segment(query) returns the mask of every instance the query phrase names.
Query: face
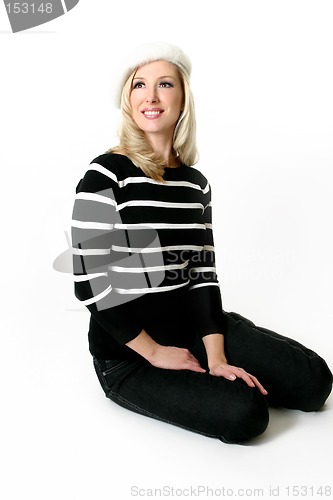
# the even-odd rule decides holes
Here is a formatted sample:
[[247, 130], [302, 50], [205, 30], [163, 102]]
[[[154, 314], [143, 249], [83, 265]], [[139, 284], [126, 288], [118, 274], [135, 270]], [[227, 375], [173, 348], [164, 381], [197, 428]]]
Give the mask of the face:
[[161, 60], [150, 63], [140, 67], [136, 72], [133, 79], [130, 97], [130, 103], [132, 111], [132, 118], [139, 128], [144, 131], [147, 136], [152, 138], [158, 134], [168, 139], [172, 136], [176, 124], [182, 110], [183, 102], [183, 90], [179, 74], [176, 66], [166, 61]]

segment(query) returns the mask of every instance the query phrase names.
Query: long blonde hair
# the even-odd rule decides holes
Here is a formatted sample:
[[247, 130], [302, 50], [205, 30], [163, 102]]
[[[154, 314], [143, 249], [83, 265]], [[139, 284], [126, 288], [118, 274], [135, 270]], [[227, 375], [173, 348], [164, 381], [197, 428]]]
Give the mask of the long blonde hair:
[[[118, 131], [119, 141], [119, 145], [109, 149], [109, 152], [120, 152], [125, 155], [150, 178], [159, 181], [163, 181], [165, 162], [152, 148], [147, 140], [143, 131], [137, 126], [132, 117], [132, 112], [130, 102], [130, 97], [135, 70], [129, 77], [123, 87], [121, 98], [121, 102], [122, 120]], [[196, 144], [196, 126], [194, 101], [187, 76], [177, 67], [180, 78], [184, 95], [184, 107], [175, 126], [173, 137], [173, 156], [182, 163], [188, 166], [194, 165], [198, 159]]]

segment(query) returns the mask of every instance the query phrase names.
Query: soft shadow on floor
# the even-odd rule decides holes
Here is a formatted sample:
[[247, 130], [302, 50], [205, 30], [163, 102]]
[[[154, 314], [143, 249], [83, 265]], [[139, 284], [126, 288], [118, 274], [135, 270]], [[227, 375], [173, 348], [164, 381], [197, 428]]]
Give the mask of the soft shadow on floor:
[[281, 408], [269, 408], [269, 423], [267, 428], [265, 432], [260, 436], [254, 440], [253, 440], [247, 445], [255, 446], [259, 446], [273, 441], [278, 438], [283, 434], [290, 432], [293, 427], [298, 424], [301, 417], [300, 412], [296, 410], [292, 410]]

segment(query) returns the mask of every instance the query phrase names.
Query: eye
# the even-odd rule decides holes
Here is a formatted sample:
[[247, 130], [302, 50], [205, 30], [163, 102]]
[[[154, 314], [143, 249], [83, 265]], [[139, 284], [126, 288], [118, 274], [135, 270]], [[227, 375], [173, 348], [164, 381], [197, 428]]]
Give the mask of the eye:
[[133, 86], [132, 88], [135, 89], [139, 89], [144, 87], [144, 82], [138, 81], [140, 82], [136, 82]]
[[161, 82], [159, 85], [161, 86], [159, 87], [166, 88], [173, 88], [173, 84], [169, 82], [165, 81]]

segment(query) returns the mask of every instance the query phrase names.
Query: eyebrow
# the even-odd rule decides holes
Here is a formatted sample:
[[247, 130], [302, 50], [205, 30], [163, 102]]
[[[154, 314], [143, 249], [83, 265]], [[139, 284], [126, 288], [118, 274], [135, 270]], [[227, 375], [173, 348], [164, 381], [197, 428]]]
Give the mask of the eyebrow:
[[[176, 78], [170, 75], [164, 75], [166, 76], [161, 76], [156, 79], [159, 79], [170, 78], [176, 80]], [[133, 80], [137, 80], [138, 79], [143, 80], [146, 78], [137, 76], [133, 78]]]

